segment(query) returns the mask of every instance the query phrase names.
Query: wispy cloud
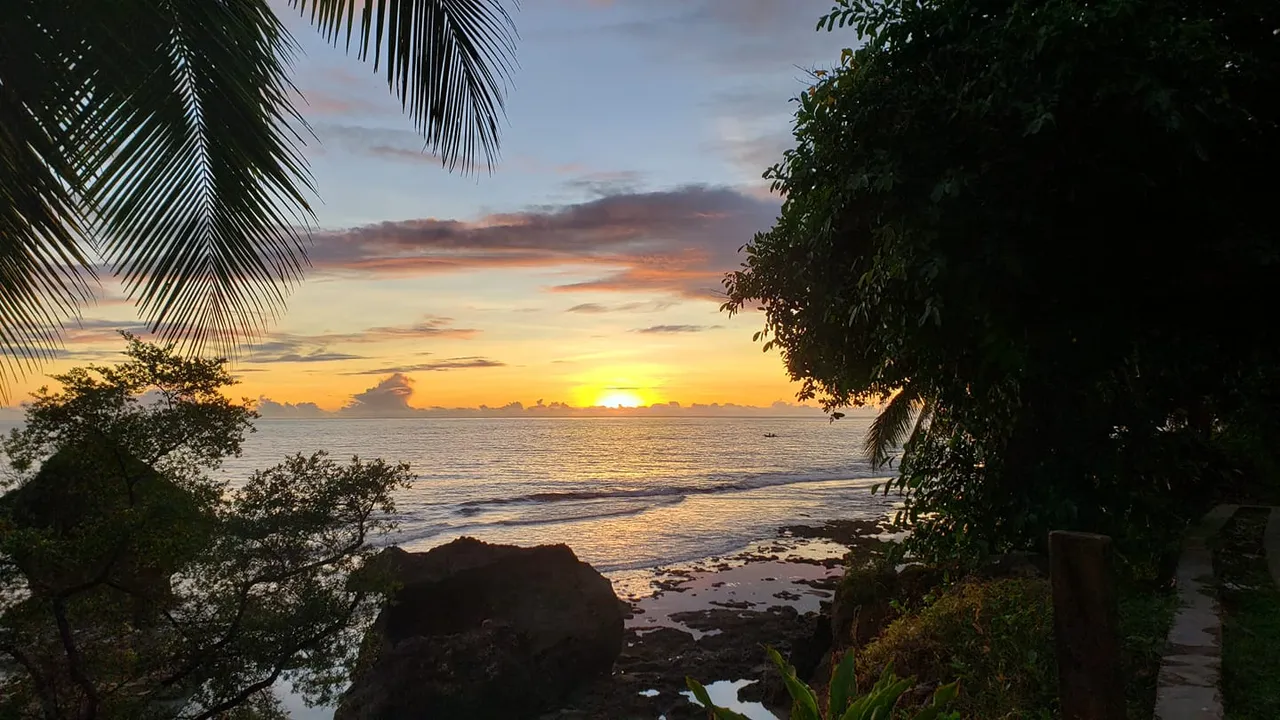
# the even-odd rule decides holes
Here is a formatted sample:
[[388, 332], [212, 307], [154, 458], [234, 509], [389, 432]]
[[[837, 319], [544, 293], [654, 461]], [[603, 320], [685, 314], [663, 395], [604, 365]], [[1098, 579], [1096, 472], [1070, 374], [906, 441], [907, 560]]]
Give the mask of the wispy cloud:
[[632, 331], [641, 334], [678, 334], [699, 333], [722, 328], [724, 326], [718, 325], [705, 326], [701, 325], [678, 324], [676, 325], [658, 325], [636, 329]]
[[582, 303], [568, 308], [565, 312], [585, 314], [599, 314], [629, 312], [638, 312], [642, 313], [663, 311], [680, 304], [672, 301], [650, 301], [646, 302], [634, 302], [617, 305], [606, 305], [598, 303]]
[[467, 369], [475, 369], [505, 367], [506, 363], [482, 357], [473, 357], [444, 358], [438, 361], [400, 366], [386, 367], [360, 371], [355, 371], [343, 373], [345, 375], [370, 375], [403, 374], [415, 372], [434, 372]]
[[479, 331], [475, 329], [454, 327], [452, 318], [425, 315], [420, 321], [403, 325], [374, 326], [358, 332], [309, 334], [273, 333], [265, 340], [249, 347], [243, 361], [256, 364], [279, 363], [309, 363], [369, 359], [367, 355], [333, 351], [331, 346], [349, 344], [366, 345], [400, 340], [465, 339], [475, 336]]
[[256, 347], [255, 351], [245, 358], [248, 362], [259, 363], [303, 363], [328, 362], [364, 359], [364, 356], [345, 353], [316, 350], [305, 353], [294, 352], [294, 346], [284, 343], [265, 343]]

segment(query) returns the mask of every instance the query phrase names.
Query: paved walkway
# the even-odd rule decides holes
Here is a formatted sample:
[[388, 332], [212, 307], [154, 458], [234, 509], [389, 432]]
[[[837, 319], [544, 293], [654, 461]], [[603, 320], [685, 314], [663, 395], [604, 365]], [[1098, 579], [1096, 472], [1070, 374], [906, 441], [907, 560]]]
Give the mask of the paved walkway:
[[[1156, 720], [1221, 720], [1224, 713], [1219, 689], [1221, 668], [1221, 622], [1214, 586], [1212, 556], [1206, 541], [1221, 530], [1241, 506], [1224, 504], [1214, 508], [1185, 538], [1177, 572], [1177, 583], [1180, 605], [1169, 634], [1166, 652], [1159, 674], [1155, 714]], [[1264, 547], [1271, 577], [1280, 585], [1280, 507], [1271, 507], [1264, 539]]]
[[1157, 720], [1220, 720], [1223, 716], [1219, 685], [1221, 657], [1221, 626], [1213, 582], [1212, 554], [1206, 540], [1218, 533], [1239, 507], [1234, 505], [1220, 505], [1212, 510], [1185, 538], [1176, 576], [1180, 608], [1175, 616], [1169, 635], [1166, 653], [1159, 672], [1155, 714]]

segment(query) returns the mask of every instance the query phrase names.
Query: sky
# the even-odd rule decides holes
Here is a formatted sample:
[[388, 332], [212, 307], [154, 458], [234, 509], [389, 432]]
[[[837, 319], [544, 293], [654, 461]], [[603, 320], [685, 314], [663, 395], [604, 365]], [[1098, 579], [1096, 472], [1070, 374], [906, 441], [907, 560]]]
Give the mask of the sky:
[[[788, 381], [778, 352], [763, 353], [751, 336], [763, 326], [761, 315], [721, 313], [722, 276], [739, 264], [738, 248], [772, 224], [781, 203], [760, 176], [789, 146], [794, 97], [806, 87], [806, 69], [831, 65], [852, 36], [813, 30], [830, 0], [525, 0], [512, 10], [520, 38], [498, 165], [491, 174], [450, 174], [429, 154], [380, 76], [332, 47], [276, 0], [303, 49], [295, 80], [305, 99], [302, 110], [318, 137], [306, 147], [319, 194], [310, 270], [271, 332], [236, 361], [237, 395], [260, 399], [268, 408], [337, 411], [383, 394], [393, 408], [466, 407], [563, 403], [571, 406], [717, 403], [769, 407], [794, 400], [798, 386]], [[100, 302], [65, 334], [66, 350], [45, 372], [110, 360], [122, 345], [115, 329], [145, 334], [131, 306], [106, 285]], [[16, 382], [11, 402], [47, 381], [35, 374]]]

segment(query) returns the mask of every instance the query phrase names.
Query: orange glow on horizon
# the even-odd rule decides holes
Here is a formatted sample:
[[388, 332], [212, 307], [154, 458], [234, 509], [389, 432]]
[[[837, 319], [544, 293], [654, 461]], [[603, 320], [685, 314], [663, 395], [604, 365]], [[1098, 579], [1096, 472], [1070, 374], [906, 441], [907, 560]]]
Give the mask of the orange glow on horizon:
[[597, 399], [594, 404], [596, 406], [617, 408], [622, 407], [638, 407], [645, 404], [642, 398], [633, 392], [621, 390], [606, 390]]

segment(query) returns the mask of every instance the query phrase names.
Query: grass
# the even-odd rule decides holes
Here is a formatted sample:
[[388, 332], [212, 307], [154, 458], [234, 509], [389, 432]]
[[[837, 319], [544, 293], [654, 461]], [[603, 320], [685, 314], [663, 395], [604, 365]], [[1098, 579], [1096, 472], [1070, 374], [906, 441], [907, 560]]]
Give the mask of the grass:
[[1267, 510], [1241, 508], [1214, 542], [1214, 566], [1223, 613], [1223, 695], [1226, 720], [1274, 720], [1280, 717], [1280, 592], [1268, 571], [1262, 543], [1267, 517]]
[[1132, 592], [1121, 596], [1118, 610], [1125, 671], [1127, 717], [1131, 720], [1149, 720], [1153, 717], [1159, 669], [1166, 645], [1168, 633], [1178, 606], [1177, 594], [1170, 592]]

